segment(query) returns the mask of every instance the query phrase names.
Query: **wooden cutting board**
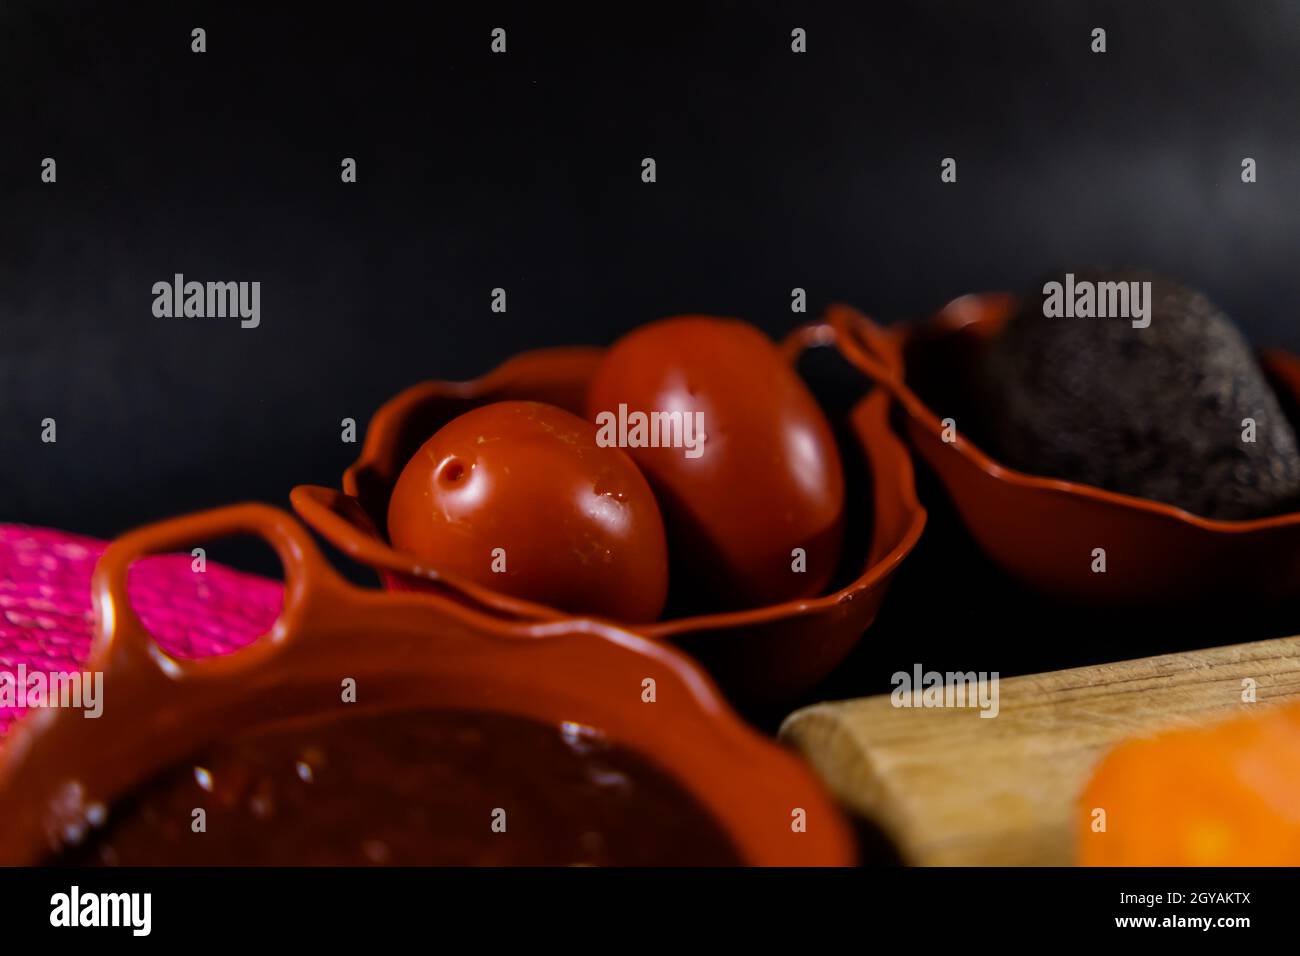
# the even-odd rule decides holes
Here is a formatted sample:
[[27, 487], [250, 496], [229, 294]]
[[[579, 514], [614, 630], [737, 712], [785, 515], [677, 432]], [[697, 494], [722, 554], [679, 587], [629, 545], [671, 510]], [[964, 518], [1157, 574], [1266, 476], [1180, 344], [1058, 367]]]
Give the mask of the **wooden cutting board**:
[[[851, 810], [876, 822], [895, 842], [905, 862], [921, 865], [1067, 865], [1073, 863], [1079, 794], [1099, 758], [1118, 741], [1172, 727], [1205, 723], [1300, 696], [1300, 636], [1005, 679], [999, 681], [999, 712], [995, 718], [981, 718], [977, 709], [894, 707], [889, 695], [815, 705], [795, 712], [781, 725], [781, 738], [801, 751], [840, 801]], [[1256, 703], [1242, 702], [1247, 678], [1255, 682]]]

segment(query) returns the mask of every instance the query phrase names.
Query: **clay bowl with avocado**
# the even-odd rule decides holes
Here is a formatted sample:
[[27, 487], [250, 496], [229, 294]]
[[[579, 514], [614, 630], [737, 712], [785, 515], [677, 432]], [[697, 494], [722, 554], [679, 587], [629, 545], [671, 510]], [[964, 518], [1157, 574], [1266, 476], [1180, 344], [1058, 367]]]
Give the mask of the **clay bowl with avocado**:
[[[1048, 317], [1038, 291], [1024, 297], [999, 292], [956, 298], [926, 322], [882, 328], [849, 306], [832, 306], [825, 321], [843, 356], [897, 398], [902, 426], [915, 450], [937, 477], [974, 540], [994, 562], [1020, 582], [1055, 599], [1095, 606], [1186, 606], [1232, 602], [1279, 602], [1300, 597], [1300, 461], [1295, 434], [1300, 423], [1300, 357], [1278, 350], [1252, 351], [1232, 324], [1200, 294], [1155, 276], [1122, 273], [1121, 278], [1150, 282], [1148, 323], [1111, 317]], [[901, 347], [905, 356], [903, 373], [878, 357]]]

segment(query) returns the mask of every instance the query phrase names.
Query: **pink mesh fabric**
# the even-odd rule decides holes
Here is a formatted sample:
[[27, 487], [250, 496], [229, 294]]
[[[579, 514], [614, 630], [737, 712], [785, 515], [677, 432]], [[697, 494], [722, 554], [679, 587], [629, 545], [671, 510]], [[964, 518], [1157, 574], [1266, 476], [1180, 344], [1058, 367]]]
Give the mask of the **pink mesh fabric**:
[[[90, 593], [91, 573], [107, 542], [49, 529], [0, 524], [0, 669], [15, 673], [22, 663], [29, 673], [79, 670], [87, 658], [94, 622]], [[282, 606], [282, 584], [208, 562], [205, 573], [194, 573], [190, 555], [158, 555], [142, 559], [132, 566], [127, 583], [131, 602], [145, 626], [167, 653], [180, 659], [227, 654], [251, 642], [270, 629]], [[25, 709], [0, 706], [0, 738]]]

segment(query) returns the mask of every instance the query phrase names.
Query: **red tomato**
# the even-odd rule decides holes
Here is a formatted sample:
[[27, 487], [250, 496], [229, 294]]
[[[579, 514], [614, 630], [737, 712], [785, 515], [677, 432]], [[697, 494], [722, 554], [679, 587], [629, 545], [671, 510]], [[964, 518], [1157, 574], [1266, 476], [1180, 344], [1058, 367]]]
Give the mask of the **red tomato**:
[[391, 496], [388, 513], [389, 538], [395, 548], [418, 557], [435, 569], [451, 572], [498, 591], [578, 614], [591, 614], [627, 622], [653, 621], [663, 609], [668, 587], [668, 556], [663, 521], [650, 487], [628, 455], [618, 449], [597, 446], [593, 425], [554, 406], [510, 400], [473, 409], [444, 426], [420, 448], [403, 470]]
[[[760, 330], [738, 320], [686, 315], [650, 323], [619, 339], [602, 360], [588, 393], [588, 415], [596, 425], [617, 423], [624, 446], [654, 487], [668, 527], [675, 581], [693, 587], [714, 606], [756, 606], [821, 593], [830, 581], [839, 559], [844, 527], [844, 494], [842, 466], [832, 431], [810, 391], [775, 346]], [[680, 431], [672, 418], [660, 419], [659, 447], [638, 446], [633, 414], [682, 413]], [[705, 438], [700, 448], [687, 448], [688, 421], [702, 426]], [[796, 548], [804, 551], [807, 567], [800, 572]], [[654, 428], [647, 428], [639, 438], [655, 440]]]

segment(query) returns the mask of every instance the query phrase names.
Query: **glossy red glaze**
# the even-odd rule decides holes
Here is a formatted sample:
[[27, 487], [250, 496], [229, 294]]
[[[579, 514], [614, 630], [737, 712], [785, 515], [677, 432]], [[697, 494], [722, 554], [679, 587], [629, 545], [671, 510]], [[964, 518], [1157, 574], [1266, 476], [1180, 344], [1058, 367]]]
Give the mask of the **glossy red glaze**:
[[[757, 865], [844, 865], [855, 858], [850, 830], [808, 769], [792, 754], [749, 729], [724, 703], [709, 679], [681, 653], [617, 628], [583, 619], [519, 624], [426, 594], [370, 592], [345, 583], [326, 563], [307, 532], [287, 514], [263, 505], [245, 504], [186, 516], [139, 529], [113, 542], [96, 567], [92, 587], [98, 625], [87, 669], [103, 671], [107, 702], [100, 719], [87, 720], [74, 708], [52, 709], [18, 723], [0, 747], [0, 865], [34, 864], [56, 851], [69, 825], [84, 826], [89, 806], [112, 804], [164, 768], [240, 731], [333, 715], [345, 706], [366, 713], [427, 709], [505, 714], [553, 725], [569, 722], [597, 729], [613, 744], [644, 756], [683, 787], [723, 830], [745, 863]], [[129, 565], [145, 554], [176, 550], [234, 534], [257, 534], [273, 545], [285, 568], [285, 608], [270, 631], [243, 649], [224, 656], [181, 661], [165, 655], [145, 631], [126, 596]], [[356, 703], [341, 702], [342, 679], [355, 680]], [[806, 811], [807, 832], [795, 832], [790, 825], [795, 808]], [[643, 700], [646, 679], [654, 680], [655, 702]]]
[[396, 549], [491, 589], [574, 613], [616, 618], [632, 623], [655, 620], [662, 610], [668, 591], [668, 552], [660, 510], [645, 478], [623, 450], [597, 445], [595, 428], [583, 420], [550, 404], [509, 400], [478, 407], [454, 419], [425, 442], [405, 466], [389, 499], [387, 521], [389, 540]]
[[[1061, 599], [1098, 604], [1158, 606], [1195, 600], [1279, 600], [1300, 596], [1300, 512], [1243, 522], [1206, 519], [1169, 505], [1067, 481], [1017, 472], [993, 460], [959, 430], [964, 416], [977, 410], [957, 408], [931, 409], [907, 383], [898, 366], [887, 359], [905, 345], [910, 356], [920, 357], [942, 347], [955, 357], [998, 333], [1017, 307], [1017, 299], [1004, 293], [963, 296], [949, 304], [928, 324], [882, 329], [848, 306], [833, 306], [827, 317], [844, 356], [889, 391], [905, 410], [907, 432], [916, 451], [936, 473], [971, 533], [993, 561], [1030, 586]], [[1260, 358], [1285, 407], [1300, 407], [1300, 358], [1270, 350]], [[942, 418], [954, 418], [958, 429], [955, 442], [944, 442]], [[1094, 548], [1106, 549], [1107, 572], [1092, 572]]]
[[[852, 581], [829, 593], [742, 611], [677, 617], [635, 626], [638, 634], [682, 647], [707, 666], [732, 699], [747, 705], [783, 702], [811, 688], [841, 662], [875, 619], [895, 570], [918, 541], [927, 517], [916, 497], [910, 455], [889, 426], [890, 396], [876, 388], [851, 411], [848, 426], [854, 442], [841, 453], [861, 459], [866, 480], [848, 489], [865, 500], [872, 519], [863, 540], [853, 540], [851, 553], [863, 555]], [[370, 422], [360, 457], [343, 475], [343, 491], [302, 485], [291, 493], [292, 505], [305, 522], [349, 557], [376, 569], [389, 589], [416, 588], [514, 620], [563, 620], [559, 610], [487, 589], [393, 550], [380, 530], [393, 484], [414, 450], [447, 421], [473, 406], [514, 398], [533, 398], [582, 414], [590, 382], [601, 359], [601, 349], [563, 348], [531, 352], [515, 357], [482, 378], [469, 382], [427, 382], [404, 390], [379, 409]], [[791, 363], [807, 348], [829, 344], [828, 329], [818, 325], [797, 330], [782, 346]]]
[[[830, 427], [812, 394], [772, 341], [753, 326], [740, 320], [683, 315], [648, 323], [627, 334], [607, 351], [593, 378], [587, 400], [587, 420], [600, 423], [600, 416], [625, 420], [628, 415], [674, 414], [687, 424], [698, 421], [705, 438], [697, 447], [627, 447], [654, 487], [668, 528], [675, 581], [691, 581], [719, 609], [750, 607], [823, 593], [837, 567], [844, 530], [844, 486], [842, 465]], [[795, 571], [794, 549], [803, 549], [807, 568]]]

